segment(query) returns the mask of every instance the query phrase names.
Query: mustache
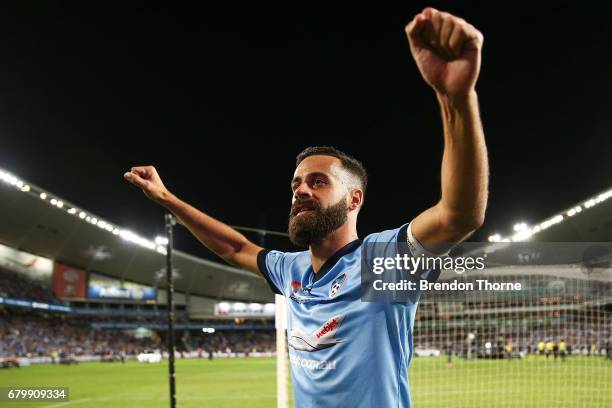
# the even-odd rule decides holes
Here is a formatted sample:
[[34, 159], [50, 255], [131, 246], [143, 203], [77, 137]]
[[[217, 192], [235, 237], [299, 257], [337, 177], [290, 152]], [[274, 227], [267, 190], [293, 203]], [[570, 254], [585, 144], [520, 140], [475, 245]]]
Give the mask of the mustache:
[[297, 215], [300, 211], [302, 209], [305, 207], [317, 212], [321, 211], [321, 206], [319, 202], [313, 199], [297, 199], [293, 204], [291, 208], [290, 215], [293, 216]]

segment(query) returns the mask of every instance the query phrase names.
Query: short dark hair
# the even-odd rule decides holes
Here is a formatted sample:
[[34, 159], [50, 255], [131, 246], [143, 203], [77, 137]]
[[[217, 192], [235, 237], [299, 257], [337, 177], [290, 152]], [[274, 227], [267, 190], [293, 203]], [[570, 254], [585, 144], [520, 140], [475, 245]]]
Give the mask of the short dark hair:
[[367, 185], [368, 178], [366, 169], [362, 163], [354, 157], [343, 152], [334, 147], [328, 146], [312, 146], [305, 149], [296, 156], [296, 167], [305, 159], [310, 156], [319, 155], [331, 156], [339, 159], [343, 168], [358, 178], [361, 182], [363, 191], [365, 192]]

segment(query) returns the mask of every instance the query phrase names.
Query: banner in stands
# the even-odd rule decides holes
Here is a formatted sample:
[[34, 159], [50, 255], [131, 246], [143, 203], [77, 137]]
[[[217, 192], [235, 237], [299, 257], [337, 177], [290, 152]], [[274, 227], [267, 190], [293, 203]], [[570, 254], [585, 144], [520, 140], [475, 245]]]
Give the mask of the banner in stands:
[[8, 270], [27, 275], [30, 278], [37, 281], [42, 284], [50, 287], [53, 268], [53, 261], [50, 259], [34, 255], [26, 252], [20, 251], [4, 245], [0, 244], [0, 265]]
[[215, 303], [215, 316], [242, 317], [257, 317], [261, 316], [268, 317], [275, 317], [275, 305], [271, 303], [264, 304], [256, 303], [228, 302]]
[[58, 263], [55, 263], [53, 273], [53, 292], [58, 298], [65, 299], [72, 299], [77, 298], [82, 299], [86, 297], [86, 273], [82, 270]]
[[153, 301], [157, 299], [157, 292], [155, 288], [150, 287], [129, 282], [121, 282], [120, 280], [96, 274], [91, 274], [87, 294], [90, 299], [124, 300], [141, 301]]
[[55, 311], [68, 312], [72, 312], [73, 310], [71, 307], [60, 305], [42, 303], [38, 302], [34, 302], [27, 300], [4, 297], [0, 297], [0, 303], [5, 305], [22, 307], [27, 308], [39, 309]]

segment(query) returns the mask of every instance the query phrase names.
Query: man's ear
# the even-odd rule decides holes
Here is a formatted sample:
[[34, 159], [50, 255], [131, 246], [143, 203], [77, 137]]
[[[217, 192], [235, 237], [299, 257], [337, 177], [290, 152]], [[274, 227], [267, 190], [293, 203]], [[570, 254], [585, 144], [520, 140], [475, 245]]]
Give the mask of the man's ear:
[[360, 189], [354, 189], [350, 191], [349, 202], [349, 210], [351, 211], [360, 209], [363, 203], [364, 196], [364, 192]]

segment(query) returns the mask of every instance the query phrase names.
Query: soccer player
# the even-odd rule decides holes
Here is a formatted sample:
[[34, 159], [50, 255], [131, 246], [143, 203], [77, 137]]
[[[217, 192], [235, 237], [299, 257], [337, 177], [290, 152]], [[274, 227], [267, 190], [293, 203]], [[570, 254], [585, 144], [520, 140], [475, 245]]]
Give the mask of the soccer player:
[[[441, 199], [416, 217], [404, 213], [406, 223], [395, 229], [374, 233], [360, 240], [357, 233], [357, 217], [364, 202], [367, 180], [366, 170], [358, 160], [332, 147], [311, 147], [299, 153], [293, 178], [290, 182], [292, 197], [288, 231], [292, 242], [309, 250], [292, 254], [262, 248], [246, 239], [242, 234], [177, 198], [165, 186], [153, 166], [134, 167], [123, 176], [143, 191], [147, 197], [167, 208], [206, 246], [228, 262], [263, 276], [273, 291], [286, 297], [288, 312], [288, 341], [296, 407], [410, 407], [410, 397], [407, 370], [412, 354], [412, 332], [419, 293], [404, 302], [361, 302], [360, 277], [362, 249], [372, 243], [385, 243], [391, 252], [400, 253], [400, 245], [414, 255], [446, 252], [483, 224], [488, 190], [488, 162], [475, 85], [479, 75], [483, 37], [478, 30], [461, 18], [427, 7], [405, 27], [412, 55], [423, 78], [434, 90], [440, 107], [443, 125], [444, 147], [441, 169]], [[404, 185], [407, 190], [418, 169], [411, 166], [411, 155], [420, 153], [399, 150], [389, 157], [405, 163]], [[244, 178], [261, 177], [254, 169], [244, 172]]]
[[539, 354], [542, 356], [544, 356], [545, 352], [545, 348], [546, 346], [544, 342], [545, 341], [540, 341], [537, 346]]
[[561, 358], [562, 362], [565, 362], [565, 358], [567, 354], [567, 344], [564, 339], [561, 339], [560, 343], [559, 344], [559, 354]]
[[545, 352], [547, 361], [551, 355], [552, 355], [554, 347], [554, 343], [552, 339], [547, 342], [546, 343]]

